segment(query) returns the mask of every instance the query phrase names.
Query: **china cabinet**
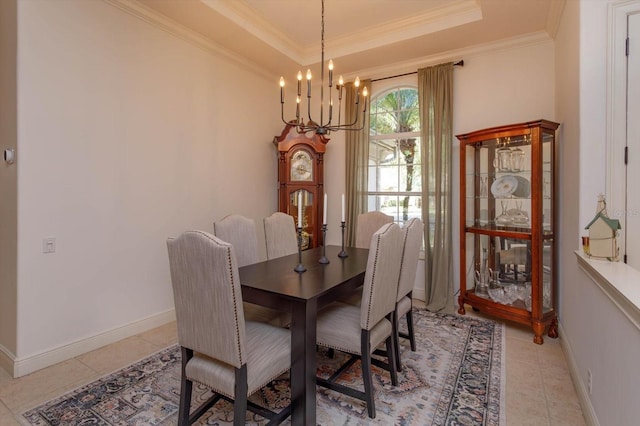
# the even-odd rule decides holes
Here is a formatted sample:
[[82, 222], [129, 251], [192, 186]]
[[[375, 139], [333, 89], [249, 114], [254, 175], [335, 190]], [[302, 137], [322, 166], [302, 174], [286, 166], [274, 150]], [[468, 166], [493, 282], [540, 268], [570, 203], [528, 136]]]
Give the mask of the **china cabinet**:
[[544, 331], [548, 326], [548, 337], [558, 337], [556, 307], [556, 190], [556, 131], [559, 124], [544, 120], [535, 121], [486, 129], [456, 136], [460, 142], [460, 275], [459, 314], [465, 314], [465, 304], [485, 313], [531, 326], [533, 330], [535, 343], [542, 344]]

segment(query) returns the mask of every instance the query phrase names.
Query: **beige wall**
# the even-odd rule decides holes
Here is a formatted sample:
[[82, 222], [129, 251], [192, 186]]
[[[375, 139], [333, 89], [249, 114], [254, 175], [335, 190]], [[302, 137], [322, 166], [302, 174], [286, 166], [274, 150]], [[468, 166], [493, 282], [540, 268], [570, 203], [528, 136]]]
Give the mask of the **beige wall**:
[[11, 355], [15, 354], [17, 337], [16, 324], [17, 311], [16, 307], [17, 287], [16, 282], [17, 260], [17, 164], [9, 165], [3, 161], [2, 153], [8, 148], [17, 149], [16, 108], [16, 60], [17, 30], [16, 21], [17, 5], [16, 0], [0, 1], [0, 367], [8, 368], [11, 360]]
[[[276, 163], [272, 137], [280, 132], [277, 84], [250, 70], [159, 29], [104, 2], [75, 0], [62, 2], [18, 2], [18, 52], [20, 76], [18, 84], [20, 151], [19, 164], [18, 291], [17, 346], [14, 350], [19, 362], [27, 362], [41, 354], [170, 311], [173, 307], [165, 239], [192, 228], [212, 231], [212, 221], [232, 212], [248, 215], [258, 223], [276, 208]], [[42, 254], [42, 238], [56, 237], [58, 250], [51, 254]]]

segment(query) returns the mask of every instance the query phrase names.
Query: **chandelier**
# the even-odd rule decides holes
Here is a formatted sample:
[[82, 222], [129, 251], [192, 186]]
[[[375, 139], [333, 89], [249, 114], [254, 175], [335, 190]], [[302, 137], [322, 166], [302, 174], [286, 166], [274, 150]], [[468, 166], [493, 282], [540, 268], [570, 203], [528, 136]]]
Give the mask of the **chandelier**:
[[338, 124], [332, 124], [333, 106], [333, 98], [331, 91], [333, 84], [333, 73], [334, 65], [331, 59], [328, 63], [328, 85], [329, 93], [328, 120], [324, 123], [324, 4], [324, 0], [322, 0], [321, 17], [321, 61], [320, 94], [320, 104], [319, 121], [317, 122], [311, 118], [311, 86], [312, 74], [309, 68], [306, 73], [307, 87], [307, 109], [308, 121], [305, 125], [304, 118], [300, 114], [301, 90], [303, 74], [298, 70], [297, 79], [296, 116], [295, 120], [287, 121], [284, 118], [284, 90], [285, 82], [284, 77], [280, 77], [280, 88], [281, 118], [284, 123], [289, 125], [294, 124], [298, 132], [303, 133], [312, 131], [320, 135], [328, 134], [332, 131], [346, 130], [353, 131], [358, 131], [363, 129], [365, 121], [365, 115], [367, 107], [367, 99], [368, 91], [366, 86], [362, 90], [363, 103], [362, 114], [362, 119], [358, 128], [358, 114], [360, 103], [360, 82], [359, 77], [356, 77], [354, 84], [356, 90], [354, 114], [353, 121], [348, 123], [340, 124], [341, 108], [344, 86], [344, 82], [342, 76], [339, 77], [336, 87], [338, 94]]

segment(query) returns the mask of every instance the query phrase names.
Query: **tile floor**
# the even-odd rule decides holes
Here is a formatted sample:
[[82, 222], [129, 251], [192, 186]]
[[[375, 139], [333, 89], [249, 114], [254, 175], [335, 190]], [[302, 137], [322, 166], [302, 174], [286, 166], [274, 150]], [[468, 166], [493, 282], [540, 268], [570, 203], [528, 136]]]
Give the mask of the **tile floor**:
[[[586, 425], [582, 413], [559, 340], [546, 338], [542, 346], [533, 344], [531, 329], [507, 322], [506, 333], [506, 416], [508, 425]], [[176, 342], [176, 326], [173, 322], [33, 373], [18, 379], [13, 379], [0, 367], [0, 425], [5, 426], [19, 425], [20, 413], [129, 364]], [[482, 316], [469, 310], [471, 315]]]

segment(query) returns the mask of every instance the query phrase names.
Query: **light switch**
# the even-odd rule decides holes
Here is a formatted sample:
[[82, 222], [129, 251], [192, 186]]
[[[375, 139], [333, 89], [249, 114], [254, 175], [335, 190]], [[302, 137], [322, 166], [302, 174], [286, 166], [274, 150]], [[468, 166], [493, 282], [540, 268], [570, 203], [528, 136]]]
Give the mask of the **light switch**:
[[56, 241], [55, 237], [51, 237], [43, 239], [43, 253], [54, 253], [56, 250]]

